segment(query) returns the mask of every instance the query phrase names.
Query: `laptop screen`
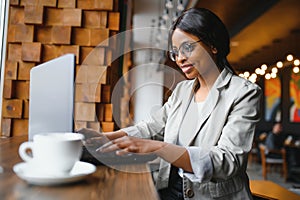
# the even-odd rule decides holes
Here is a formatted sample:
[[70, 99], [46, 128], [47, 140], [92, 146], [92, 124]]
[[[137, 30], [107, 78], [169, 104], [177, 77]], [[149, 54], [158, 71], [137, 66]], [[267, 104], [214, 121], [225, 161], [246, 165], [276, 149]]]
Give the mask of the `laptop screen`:
[[34, 135], [37, 134], [53, 132], [72, 132], [74, 122], [73, 118], [74, 100], [74, 87], [75, 55], [71, 54], [67, 54], [62, 56], [41, 64], [33, 68], [30, 72], [30, 88], [29, 111], [29, 140], [32, 140]]

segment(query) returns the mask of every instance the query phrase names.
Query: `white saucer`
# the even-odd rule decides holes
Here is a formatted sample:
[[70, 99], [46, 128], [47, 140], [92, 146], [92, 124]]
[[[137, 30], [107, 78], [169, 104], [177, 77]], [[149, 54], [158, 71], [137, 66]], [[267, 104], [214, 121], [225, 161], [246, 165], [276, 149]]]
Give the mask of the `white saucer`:
[[79, 162], [76, 162], [73, 168], [70, 173], [58, 176], [53, 176], [41, 174], [35, 174], [31, 172], [33, 171], [29, 169], [29, 164], [25, 162], [20, 163], [16, 164], [13, 168], [13, 170], [17, 175], [20, 178], [31, 184], [38, 185], [56, 185], [69, 183], [74, 182], [81, 180], [87, 176], [88, 175], [93, 173], [97, 170], [96, 169], [95, 165], [85, 162], [77, 161]]

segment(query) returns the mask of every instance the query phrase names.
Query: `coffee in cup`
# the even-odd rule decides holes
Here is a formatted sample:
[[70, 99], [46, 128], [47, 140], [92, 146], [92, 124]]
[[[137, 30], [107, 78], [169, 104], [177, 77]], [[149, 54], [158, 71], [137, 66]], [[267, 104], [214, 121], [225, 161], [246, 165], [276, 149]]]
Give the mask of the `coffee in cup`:
[[[33, 137], [33, 141], [30, 141], [22, 143], [19, 148], [19, 154], [21, 158], [29, 164], [30, 171], [31, 171], [37, 174], [52, 175], [61, 175], [68, 174], [71, 170], [75, 163], [80, 159], [82, 152], [82, 141], [85, 137], [81, 134], [77, 133], [46, 133], [42, 134], [38, 134]], [[32, 155], [27, 152], [31, 149]]]

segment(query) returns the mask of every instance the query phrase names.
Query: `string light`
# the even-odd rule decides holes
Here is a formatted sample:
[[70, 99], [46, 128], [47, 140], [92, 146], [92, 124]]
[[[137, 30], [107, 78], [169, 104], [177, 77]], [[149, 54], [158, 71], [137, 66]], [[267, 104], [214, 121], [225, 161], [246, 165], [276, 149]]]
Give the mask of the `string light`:
[[265, 76], [265, 77], [268, 81], [271, 77], [271, 74], [269, 73], [268, 72]]
[[278, 71], [279, 70], [275, 67], [273, 67], [271, 71], [273, 71], [271, 72], [276, 74]]
[[259, 68], [256, 68], [255, 71], [256, 74], [262, 75], [263, 72], [264, 71]]
[[283, 66], [283, 62], [279, 61], [276, 63], [276, 65], [278, 68], [282, 68]]
[[179, 0], [178, 3], [177, 10], [179, 11], [183, 11], [184, 9], [183, 3], [182, 0]]
[[168, 0], [166, 4], [165, 5], [168, 9], [172, 9], [173, 7], [173, 5], [172, 0]]
[[245, 78], [248, 78], [250, 75], [251, 74], [247, 71], [245, 71], [243, 75], [244, 75]]
[[[278, 74], [279, 69], [285, 66], [289, 66], [290, 64], [286, 62], [294, 62], [293, 63], [294, 66], [292, 70], [295, 73], [299, 73], [300, 71], [300, 66], [299, 68], [300, 62], [300, 60], [299, 59], [295, 59], [293, 55], [292, 54], [288, 54], [286, 57], [286, 61], [283, 63], [282, 61], [278, 61], [276, 64], [276, 66], [274, 66], [269, 70], [267, 64], [263, 64], [259, 67], [256, 68], [254, 73], [250, 74], [248, 71], [242, 72], [238, 75], [255, 83], [258, 76], [256, 75], [260, 75], [263, 76], [264, 74], [265, 79], [269, 80], [269, 79], [278, 77], [277, 76], [277, 72]], [[266, 72], [269, 71], [268, 73]]]
[[262, 64], [261, 67], [262, 70], [265, 71], [267, 70], [267, 65], [266, 64]]
[[292, 61], [293, 60], [293, 56], [294, 55], [290, 54], [288, 55], [287, 56], [287, 61]]
[[300, 70], [298, 66], [294, 66], [296, 67], [293, 67], [293, 72], [295, 73], [299, 73]]
[[276, 78], [277, 76], [277, 74], [272, 72], [270, 75], [271, 75], [271, 78]]

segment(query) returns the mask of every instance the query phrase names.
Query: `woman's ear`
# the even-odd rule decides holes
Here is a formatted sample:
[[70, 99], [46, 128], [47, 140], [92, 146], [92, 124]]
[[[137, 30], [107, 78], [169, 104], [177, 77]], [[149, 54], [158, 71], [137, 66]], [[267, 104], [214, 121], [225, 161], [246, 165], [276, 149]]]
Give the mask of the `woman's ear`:
[[213, 54], [217, 54], [217, 52], [218, 52], [216, 47], [211, 46], [211, 50]]

